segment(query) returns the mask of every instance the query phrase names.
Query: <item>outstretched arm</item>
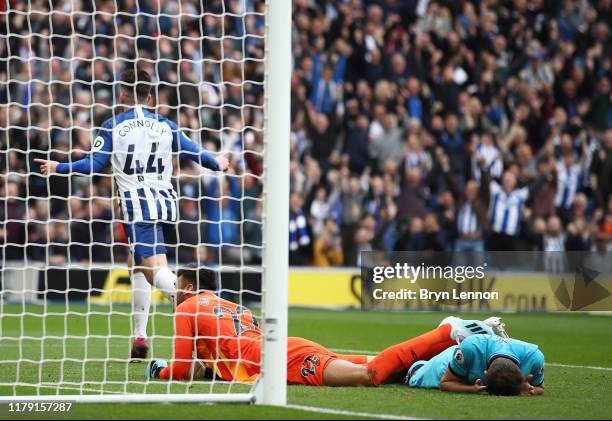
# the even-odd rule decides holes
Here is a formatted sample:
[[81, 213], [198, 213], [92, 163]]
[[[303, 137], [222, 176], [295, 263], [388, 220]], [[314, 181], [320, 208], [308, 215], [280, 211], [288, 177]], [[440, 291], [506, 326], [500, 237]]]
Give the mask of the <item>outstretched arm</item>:
[[185, 313], [177, 313], [175, 320], [175, 324], [174, 359], [168, 367], [162, 369], [159, 373], [159, 378], [166, 380], [172, 379], [175, 380], [183, 380], [189, 377], [191, 370], [193, 355], [194, 340], [193, 338], [195, 330], [194, 328], [195, 318], [193, 314]]
[[215, 171], [227, 171], [229, 163], [226, 157], [220, 156], [216, 158], [214, 156], [204, 149], [190, 140], [184, 133], [180, 131], [176, 125], [172, 124], [171, 126], [173, 131], [173, 141], [172, 146], [173, 152], [179, 152], [179, 156], [182, 158], [189, 159], [204, 167], [208, 168]]
[[446, 372], [440, 381], [440, 390], [444, 392], [459, 393], [484, 394], [488, 394], [486, 387], [479, 378], [474, 385], [465, 384], [462, 378], [456, 375], [452, 372], [450, 368], [447, 368]]
[[55, 173], [64, 174], [75, 173], [88, 174], [100, 172], [108, 163], [110, 159], [112, 151], [112, 137], [109, 128], [105, 125], [100, 130], [99, 134], [94, 140], [91, 151], [93, 157], [89, 157], [70, 163], [60, 163], [56, 161], [40, 159], [33, 160], [40, 165], [42, 174], [47, 175]]
[[106, 165], [110, 159], [110, 155], [97, 153], [91, 159], [88, 157], [72, 163], [60, 163], [56, 161], [39, 159], [33, 160], [37, 163], [41, 165], [41, 170], [42, 174], [46, 175], [54, 173], [64, 174], [75, 173], [88, 174], [100, 172]]

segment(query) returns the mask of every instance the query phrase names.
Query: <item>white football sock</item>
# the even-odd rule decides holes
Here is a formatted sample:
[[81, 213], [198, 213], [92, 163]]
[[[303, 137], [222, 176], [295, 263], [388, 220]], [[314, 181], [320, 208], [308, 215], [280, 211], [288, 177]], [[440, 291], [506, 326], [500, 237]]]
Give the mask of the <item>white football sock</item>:
[[151, 300], [151, 286], [146, 279], [144, 273], [140, 272], [133, 272], [131, 276], [132, 290], [132, 300], [134, 324], [134, 336], [138, 338], [147, 338], [147, 326]]
[[154, 284], [165, 296], [174, 306], [175, 301], [176, 291], [176, 282], [177, 278], [175, 274], [167, 268], [161, 268], [156, 271], [154, 277]]

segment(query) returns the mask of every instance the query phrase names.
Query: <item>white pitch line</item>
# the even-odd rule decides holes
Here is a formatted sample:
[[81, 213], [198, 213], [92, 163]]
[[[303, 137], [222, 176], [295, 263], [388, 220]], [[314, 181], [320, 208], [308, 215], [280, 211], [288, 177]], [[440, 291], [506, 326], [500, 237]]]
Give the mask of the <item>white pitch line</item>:
[[[612, 371], [612, 367], [607, 367], [584, 365], [576, 365], [557, 363], [546, 363], [547, 366], [563, 368], [580, 369], [585, 369], [603, 371]], [[331, 351], [346, 354], [369, 355], [376, 355], [379, 353], [375, 351], [363, 350], [350, 349], [336, 348], [332, 348]]]
[[602, 371], [612, 371], [612, 367], [589, 366], [579, 365], [573, 365], [557, 363], [546, 363], [547, 366], [550, 366], [563, 368], [582, 369], [586, 369]]
[[[97, 389], [82, 388], [74, 386], [57, 386], [49, 384], [45, 385], [46, 384], [37, 384], [27, 385], [23, 384], [16, 387], [26, 387], [33, 388], [50, 389], [63, 390], [74, 391], [78, 391], [89, 392], [99, 394], [101, 393], [101, 390]], [[120, 394], [124, 392], [116, 391], [109, 391], [107, 390], [102, 392], [105, 394], [107, 393], [110, 394]], [[69, 398], [72, 396], [79, 396], [77, 395], [66, 395], [66, 400], [70, 400]], [[44, 398], [45, 395], [40, 395], [41, 398]]]
[[285, 406], [291, 409], [295, 409], [304, 411], [309, 412], [321, 413], [337, 415], [344, 415], [356, 417], [366, 417], [378, 419], [401, 420], [420, 420], [423, 418], [408, 417], [389, 414], [381, 414], [361, 412], [342, 410], [320, 407], [305, 406], [289, 404]]

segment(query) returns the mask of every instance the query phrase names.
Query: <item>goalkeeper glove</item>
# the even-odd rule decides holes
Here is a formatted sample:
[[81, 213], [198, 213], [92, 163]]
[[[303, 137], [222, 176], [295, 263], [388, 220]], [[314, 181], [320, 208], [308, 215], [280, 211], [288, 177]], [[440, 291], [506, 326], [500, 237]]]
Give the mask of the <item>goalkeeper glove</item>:
[[162, 369], [167, 367], [168, 363], [164, 360], [158, 360], [152, 359], [147, 365], [145, 371], [145, 377], [148, 379], [158, 379]]

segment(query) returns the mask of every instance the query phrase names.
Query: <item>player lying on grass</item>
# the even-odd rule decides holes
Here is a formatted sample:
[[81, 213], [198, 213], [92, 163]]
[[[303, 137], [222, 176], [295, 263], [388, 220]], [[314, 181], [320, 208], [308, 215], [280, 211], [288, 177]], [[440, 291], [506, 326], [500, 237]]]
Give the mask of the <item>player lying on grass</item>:
[[177, 196], [171, 181], [173, 173], [173, 154], [177, 153], [182, 158], [189, 159], [211, 170], [224, 171], [228, 168], [228, 160], [223, 156], [215, 157], [187, 137], [173, 122], [144, 108], [152, 102], [151, 90], [152, 84], [150, 75], [145, 71], [126, 70], [122, 74], [118, 100], [127, 110], [110, 118], [103, 123], [92, 145], [91, 156], [72, 163], [60, 163], [56, 161], [37, 159], [43, 174], [98, 174], [111, 162], [113, 178], [118, 189], [119, 206], [136, 268], [132, 273], [133, 297], [135, 312], [135, 340], [132, 352], [132, 358], [145, 358], [148, 347], [146, 340], [146, 328], [151, 298], [151, 285], [155, 285], [174, 304], [176, 287], [176, 276], [168, 267], [164, 237], [164, 222], [173, 223], [177, 220]]
[[[148, 378], [186, 380], [204, 377], [207, 371], [202, 364], [218, 377], [226, 381], [250, 382], [255, 380], [260, 370], [262, 336], [256, 320], [247, 308], [215, 296], [216, 284], [214, 272], [207, 268], [195, 269], [179, 269], [178, 276], [177, 306], [175, 320], [174, 358], [169, 366], [165, 360], [151, 360], [147, 366], [146, 373]], [[461, 339], [474, 333], [465, 327], [465, 322], [457, 318], [452, 318], [437, 328], [420, 336], [390, 347], [375, 356], [337, 354], [307, 339], [292, 337], [288, 338], [287, 377], [288, 384], [323, 386], [376, 386], [405, 378], [406, 370], [417, 361], [429, 359], [455, 344]], [[484, 322], [475, 321], [478, 333], [493, 332]], [[197, 356], [194, 364], [194, 349]]]
[[407, 384], [415, 388], [438, 388], [443, 391], [461, 393], [485, 394], [511, 396], [522, 395], [539, 395], [544, 393], [544, 355], [535, 345], [506, 337], [487, 334], [469, 336], [458, 345], [450, 347], [428, 361], [416, 361], [408, 371]]

